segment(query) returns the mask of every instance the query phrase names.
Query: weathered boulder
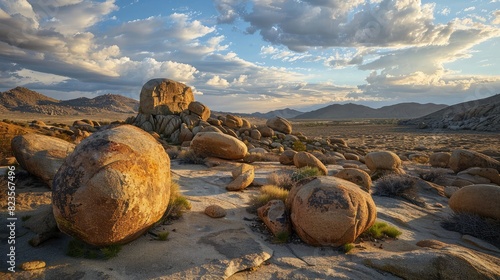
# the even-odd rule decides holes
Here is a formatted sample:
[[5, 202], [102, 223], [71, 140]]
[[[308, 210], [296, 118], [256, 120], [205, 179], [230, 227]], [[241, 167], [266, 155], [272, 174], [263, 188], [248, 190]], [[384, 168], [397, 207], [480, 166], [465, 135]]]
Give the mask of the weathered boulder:
[[265, 205], [257, 209], [258, 217], [264, 222], [268, 228], [273, 234], [275, 237], [279, 234], [284, 233], [291, 234], [291, 222], [284, 203], [282, 200], [271, 200]]
[[429, 160], [432, 167], [437, 167], [444, 168], [448, 167], [451, 154], [446, 152], [436, 152], [431, 155]]
[[422, 164], [425, 164], [429, 162], [429, 156], [426, 155], [422, 153], [413, 153], [408, 156], [408, 159], [414, 162]]
[[235, 129], [241, 128], [243, 124], [243, 120], [240, 117], [228, 114], [225, 118], [224, 125], [230, 128]]
[[279, 162], [284, 165], [294, 165], [294, 157], [297, 153], [296, 151], [292, 150], [286, 150], [280, 155], [279, 160]]
[[93, 245], [103, 246], [128, 242], [138, 237], [162, 217], [168, 205], [171, 181], [170, 174], [170, 161], [162, 146], [149, 134], [136, 127], [129, 125], [122, 125], [98, 132], [84, 140], [64, 162], [54, 178], [52, 197], [54, 215], [60, 230]]
[[267, 126], [261, 126], [257, 128], [263, 137], [271, 137], [275, 134], [273, 129]]
[[160, 79], [152, 79], [143, 85], [140, 95], [140, 100], [139, 113], [143, 114], [162, 115], [178, 114], [184, 110], [187, 109], [189, 104], [194, 101], [194, 96], [190, 87], [189, 87], [184, 84], [168, 79]]
[[198, 156], [203, 157], [216, 157], [224, 159], [228, 159], [232, 160], [243, 159], [247, 152], [247, 146], [241, 141], [234, 137], [224, 134], [213, 132], [200, 132], [192, 139], [191, 144], [191, 148]]
[[476, 185], [472, 185], [463, 187], [453, 193], [449, 200], [449, 205], [452, 210], [458, 213], [463, 212], [475, 214], [484, 217], [500, 220], [500, 187], [495, 185], [480, 184]]
[[[155, 124], [155, 132], [166, 137], [169, 137], [175, 131], [179, 129], [182, 123], [182, 121], [180, 117], [176, 115], [159, 115], [155, 116], [156, 121]], [[141, 127], [140, 124], [139, 127]]]
[[451, 155], [449, 162], [449, 167], [456, 173], [463, 170], [473, 167], [493, 168], [500, 171], [500, 162], [488, 156], [478, 152], [467, 150], [460, 149], [458, 150], [454, 150]]
[[294, 187], [287, 198], [287, 204], [290, 203], [291, 213], [291, 219], [294, 229], [302, 240], [310, 245], [319, 246], [339, 246], [352, 242], [362, 233], [367, 229], [374, 224], [376, 217], [376, 206], [371, 196], [357, 185], [351, 182], [341, 179], [333, 177], [322, 176], [316, 178], [305, 184]]
[[287, 134], [290, 134], [292, 131], [292, 126], [289, 121], [283, 118], [277, 116], [267, 120], [266, 125], [274, 130]]
[[380, 169], [387, 170], [393, 170], [397, 169], [401, 167], [401, 160], [398, 155], [392, 152], [388, 151], [382, 151], [378, 152], [372, 152], [368, 153], [365, 157], [365, 164], [371, 171], [375, 171]]
[[294, 165], [298, 168], [305, 167], [305, 166], [314, 167], [318, 168], [318, 169], [323, 175], [327, 175], [328, 171], [326, 167], [320, 160], [310, 153], [301, 151], [301, 152], [296, 153], [293, 158]]
[[255, 129], [252, 129], [250, 132], [250, 137], [255, 140], [260, 140], [262, 136], [259, 130]]
[[211, 112], [209, 108], [203, 104], [199, 102], [195, 101], [192, 101], [188, 106], [189, 111], [199, 116], [203, 121], [207, 121], [209, 119]]
[[458, 173], [458, 175], [466, 174], [474, 176], [479, 176], [487, 179], [491, 182], [495, 184], [500, 185], [500, 175], [498, 170], [491, 168], [472, 167]]
[[39, 178], [50, 186], [55, 175], [58, 170], [63, 163], [64, 159], [74, 150], [75, 145], [61, 139], [53, 137], [37, 134], [25, 134], [14, 137], [11, 142], [11, 148], [18, 163], [31, 174]]
[[368, 173], [360, 169], [351, 168], [341, 169], [338, 173], [337, 172], [334, 176], [354, 183], [358, 185], [364, 190], [368, 192], [369, 192], [370, 188], [371, 188], [372, 182], [371, 178]]
[[242, 164], [232, 170], [232, 176], [234, 180], [225, 187], [229, 191], [239, 191], [244, 189], [250, 185], [253, 182], [254, 178], [254, 168], [252, 165], [246, 164]]
[[194, 136], [192, 132], [188, 127], [186, 124], [182, 123], [181, 128], [180, 126], [180, 131], [178, 139], [178, 141], [175, 141], [181, 143], [186, 141], [190, 141], [192, 140]]

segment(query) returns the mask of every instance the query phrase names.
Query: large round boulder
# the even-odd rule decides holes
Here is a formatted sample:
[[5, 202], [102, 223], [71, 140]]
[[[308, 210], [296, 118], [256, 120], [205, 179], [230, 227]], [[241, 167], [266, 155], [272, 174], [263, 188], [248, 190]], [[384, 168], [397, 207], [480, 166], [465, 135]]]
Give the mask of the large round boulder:
[[500, 221], [500, 187], [495, 185], [481, 184], [471, 185], [463, 187], [454, 192], [449, 200], [449, 206], [453, 211], [458, 213], [462, 212], [476, 214], [480, 216], [496, 219]]
[[432, 167], [437, 167], [444, 168], [448, 167], [451, 154], [446, 152], [436, 152], [431, 155], [429, 160]]
[[267, 120], [266, 125], [271, 128], [275, 130], [286, 134], [290, 134], [292, 131], [292, 126], [289, 121], [283, 118], [277, 116]]
[[140, 100], [139, 113], [143, 114], [162, 115], [178, 114], [187, 109], [190, 103], [194, 101], [194, 96], [190, 87], [186, 86], [186, 85], [172, 80], [159, 78], [150, 80], [143, 85], [140, 95]]
[[294, 154], [293, 158], [293, 162], [296, 167], [299, 168], [307, 166], [310, 167], [314, 167], [318, 169], [323, 175], [327, 175], [328, 171], [325, 165], [316, 157], [310, 153], [302, 151], [295, 154]]
[[376, 206], [370, 195], [354, 183], [334, 177], [320, 176], [303, 185], [294, 187], [287, 198], [287, 204], [290, 203], [291, 213], [291, 219], [294, 229], [302, 240], [308, 244], [316, 246], [339, 246], [352, 242], [362, 233], [375, 223], [376, 215]]
[[191, 102], [188, 106], [188, 109], [193, 113], [199, 116], [203, 121], [207, 121], [209, 119], [211, 112], [209, 108], [200, 102], [194, 101], [195, 102]]
[[451, 155], [449, 162], [449, 166], [454, 172], [458, 172], [473, 167], [493, 168], [500, 171], [500, 162], [488, 156], [478, 152], [467, 150], [460, 149], [458, 150], [454, 150]]
[[74, 150], [75, 145], [61, 139], [53, 137], [37, 134], [31, 134], [19, 135], [13, 138], [11, 142], [11, 148], [18, 163], [31, 174], [39, 178], [50, 186], [55, 175], [67, 156]]
[[365, 163], [368, 168], [372, 171], [381, 170], [379, 169], [386, 170], [393, 170], [397, 169], [401, 167], [401, 160], [398, 155], [392, 152], [388, 151], [380, 151], [378, 152], [372, 152], [368, 153], [365, 157]]
[[125, 243], [137, 238], [162, 217], [168, 205], [170, 194], [171, 179], [170, 174], [170, 161], [162, 146], [150, 135], [137, 127], [129, 125], [122, 125], [95, 133], [81, 142], [70, 156], [66, 159], [54, 178], [52, 197], [54, 215], [60, 230], [93, 245], [100, 246]]
[[225, 159], [234, 160], [243, 159], [247, 152], [247, 146], [243, 142], [236, 138], [225, 134], [213, 132], [201, 132], [196, 134], [192, 140], [190, 146], [193, 151], [197, 155], [201, 157], [215, 157]]

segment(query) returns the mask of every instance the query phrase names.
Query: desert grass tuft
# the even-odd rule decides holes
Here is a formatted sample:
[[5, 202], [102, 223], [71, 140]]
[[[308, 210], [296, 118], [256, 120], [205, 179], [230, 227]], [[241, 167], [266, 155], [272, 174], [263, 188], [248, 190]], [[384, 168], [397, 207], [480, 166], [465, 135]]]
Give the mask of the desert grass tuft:
[[349, 252], [356, 247], [355, 246], [355, 245], [351, 243], [347, 243], [343, 245], [342, 248], [344, 252], [344, 253], [348, 253]]
[[482, 239], [491, 243], [500, 248], [500, 222], [492, 219], [488, 219], [475, 214], [469, 213], [453, 213], [441, 222], [441, 226], [446, 230], [459, 232], [459, 233], [473, 236]]
[[122, 247], [121, 245], [112, 245], [101, 248], [100, 249], [104, 259], [110, 259], [117, 256], [120, 251], [121, 251]]
[[375, 224], [370, 227], [365, 233], [372, 237], [376, 239], [379, 239], [385, 236], [392, 238], [396, 238], [403, 233], [400, 230], [393, 226], [388, 225], [387, 223], [381, 222], [375, 222]]
[[274, 185], [286, 190], [290, 190], [296, 183], [292, 178], [292, 174], [288, 172], [271, 172], [266, 178], [268, 183], [272, 185]]
[[259, 195], [252, 197], [251, 202], [250, 201], [251, 206], [250, 208], [251, 212], [255, 212], [259, 207], [263, 206], [272, 200], [282, 200], [284, 203], [288, 195], [289, 191], [274, 185], [265, 185], [261, 187]]
[[74, 239], [69, 242], [66, 253], [68, 256], [76, 258], [97, 259], [103, 259], [107, 260], [117, 256], [121, 250], [123, 246], [117, 244], [103, 247], [98, 247], [90, 245], [78, 239]]
[[293, 181], [297, 182], [303, 179], [311, 177], [320, 176], [322, 175], [321, 171], [318, 168], [314, 167], [306, 166], [298, 169], [294, 172], [293, 173], [291, 177]]
[[178, 159], [181, 164], [204, 164], [204, 158], [200, 157], [192, 150], [182, 150], [177, 156]]
[[298, 141], [294, 141], [292, 145], [292, 149], [298, 152], [302, 151], [306, 151], [307, 149], [305, 144], [300, 141], [296, 140]]
[[180, 187], [176, 181], [172, 181], [170, 188], [170, 198], [168, 206], [166, 211], [162, 220], [170, 218], [171, 219], [176, 219], [182, 216], [184, 212], [191, 209], [191, 205], [187, 198], [182, 195], [180, 191]]
[[158, 240], [163, 241], [167, 241], [168, 239], [169, 233], [171, 232], [167, 231], [162, 231], [164, 232], [160, 232], [156, 234]]

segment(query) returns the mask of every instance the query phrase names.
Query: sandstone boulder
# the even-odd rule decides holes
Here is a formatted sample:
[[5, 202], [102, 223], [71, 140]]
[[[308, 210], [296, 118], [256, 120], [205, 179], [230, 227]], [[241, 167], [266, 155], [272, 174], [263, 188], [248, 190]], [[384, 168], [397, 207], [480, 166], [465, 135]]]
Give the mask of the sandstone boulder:
[[462, 187], [452, 194], [449, 200], [449, 205], [452, 210], [458, 213], [463, 212], [475, 214], [484, 217], [500, 220], [500, 187], [495, 185], [480, 184], [476, 185], [473, 185]]
[[292, 150], [286, 150], [280, 155], [279, 160], [279, 162], [284, 165], [294, 165], [294, 157], [297, 153], [296, 151]]
[[370, 188], [371, 188], [372, 182], [371, 178], [368, 173], [360, 169], [348, 168], [340, 170], [338, 173], [337, 172], [334, 176], [354, 183], [358, 185], [364, 190], [368, 192], [369, 192]]
[[199, 116], [203, 121], [207, 121], [209, 119], [211, 112], [209, 108], [200, 102], [194, 101], [195, 102], [191, 102], [188, 106], [189, 111]]
[[180, 128], [180, 131], [178, 141], [175, 141], [181, 143], [182, 143], [186, 141], [190, 141], [192, 140], [194, 136], [192, 132], [188, 127], [187, 125], [183, 123]]
[[493, 168], [500, 171], [500, 162], [488, 156], [478, 152], [467, 150], [460, 149], [458, 150], [454, 150], [451, 155], [449, 163], [449, 167], [456, 173], [469, 168], [474, 167]]
[[294, 165], [298, 168], [305, 167], [305, 166], [314, 167], [318, 168], [318, 169], [323, 175], [327, 175], [328, 171], [326, 167], [320, 160], [310, 153], [301, 151], [301, 152], [296, 153], [293, 158]]
[[322, 176], [318, 177], [303, 185], [294, 187], [287, 198], [287, 202], [290, 201], [291, 211], [291, 219], [294, 229], [302, 240], [310, 245], [319, 246], [339, 246], [352, 242], [375, 222], [376, 216], [376, 207], [371, 196], [355, 184], [345, 180], [333, 177]]
[[161, 218], [167, 208], [170, 195], [170, 161], [162, 146], [150, 135], [140, 129], [130, 125], [122, 125], [95, 133], [83, 141], [65, 161], [55, 176], [52, 195], [54, 216], [60, 230], [93, 245], [102, 246], [125, 243], [135, 239]]
[[274, 130], [287, 134], [290, 134], [292, 131], [292, 126], [289, 121], [283, 118], [277, 116], [267, 120], [266, 125]]
[[210, 205], [205, 208], [204, 213], [208, 216], [214, 218], [221, 218], [225, 217], [227, 213], [225, 209], [218, 205]]
[[152, 79], [143, 85], [140, 95], [140, 102], [139, 113], [143, 114], [162, 115], [178, 114], [184, 110], [187, 109], [189, 104], [194, 101], [194, 96], [190, 87], [189, 87], [184, 84], [168, 79], [163, 79]]
[[58, 138], [36, 134], [25, 134], [14, 137], [11, 142], [11, 148], [18, 163], [31, 174], [39, 178], [50, 186], [55, 175], [58, 170], [63, 163], [64, 159], [74, 150], [75, 145]]
[[261, 126], [257, 128], [263, 137], [271, 137], [275, 134], [273, 129], [267, 126]]
[[401, 167], [401, 160], [398, 155], [392, 152], [388, 151], [382, 151], [378, 152], [372, 152], [368, 153], [365, 157], [365, 163], [368, 168], [372, 171], [381, 170], [379, 169], [386, 170], [395, 170]]
[[156, 118], [155, 126], [155, 131], [159, 134], [168, 137], [175, 131], [179, 129], [182, 123], [182, 121], [180, 117], [176, 115], [158, 115], [154, 117]]
[[224, 125], [230, 128], [235, 129], [241, 128], [243, 124], [243, 120], [240, 117], [228, 114], [225, 118]]
[[241, 164], [241, 165], [232, 170], [232, 176], [234, 180], [229, 184], [225, 187], [229, 191], [238, 191], [242, 190], [246, 188], [253, 182], [254, 178], [254, 168], [252, 165], [246, 164]]
[[247, 152], [247, 146], [241, 141], [234, 137], [224, 134], [213, 132], [200, 132], [192, 139], [191, 144], [191, 148], [198, 156], [203, 157], [216, 157], [224, 159], [228, 159], [232, 160], [243, 159]]
[[291, 234], [291, 222], [286, 210], [285, 203], [281, 200], [271, 200], [265, 205], [257, 209], [258, 216], [266, 225], [271, 232], [276, 236], [281, 233], [286, 233]]
[[432, 167], [437, 167], [444, 168], [448, 167], [451, 154], [446, 152], [436, 152], [431, 155], [429, 160]]
[[472, 167], [458, 173], [458, 175], [467, 174], [475, 176], [479, 176], [487, 179], [491, 182], [495, 184], [500, 185], [500, 175], [498, 170], [492, 168], [488, 168]]

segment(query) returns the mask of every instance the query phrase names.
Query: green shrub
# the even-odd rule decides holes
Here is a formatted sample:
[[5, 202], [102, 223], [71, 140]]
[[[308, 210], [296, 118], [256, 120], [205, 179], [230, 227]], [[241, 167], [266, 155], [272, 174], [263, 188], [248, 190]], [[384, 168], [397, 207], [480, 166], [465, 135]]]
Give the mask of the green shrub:
[[395, 238], [402, 234], [403, 233], [396, 228], [396, 227], [388, 225], [387, 223], [381, 222], [375, 222], [375, 224], [370, 227], [365, 233], [366, 233], [370, 236], [376, 239], [379, 239], [385, 236], [387, 236], [391, 238]]
[[168, 206], [166, 211], [162, 219], [163, 220], [169, 218], [175, 219], [181, 217], [183, 212], [191, 209], [191, 205], [187, 198], [183, 196], [180, 191], [180, 187], [176, 181], [172, 181], [170, 188], [170, 198]]
[[302, 151], [306, 151], [306, 145], [300, 141], [298, 140], [296, 141], [294, 141], [292, 145], [292, 149], [298, 152]]
[[320, 176], [322, 175], [321, 171], [318, 168], [314, 167], [306, 166], [296, 170], [292, 175], [291, 177], [293, 181], [297, 182], [303, 179], [310, 177]]
[[347, 243], [343, 245], [343, 249], [344, 253], [348, 253], [350, 251], [355, 248], [355, 245], [351, 243]]
[[165, 241], [169, 239], [168, 238], [170, 232], [168, 231], [162, 231], [164, 232], [160, 232], [155, 235], [157, 235], [157, 239], [161, 241]]
[[116, 257], [121, 250], [122, 246], [120, 245], [113, 245], [102, 247], [98, 247], [90, 245], [78, 239], [74, 239], [69, 242], [66, 254], [71, 257], [79, 258], [94, 259], [106, 259], [106, 260], [111, 258]]

